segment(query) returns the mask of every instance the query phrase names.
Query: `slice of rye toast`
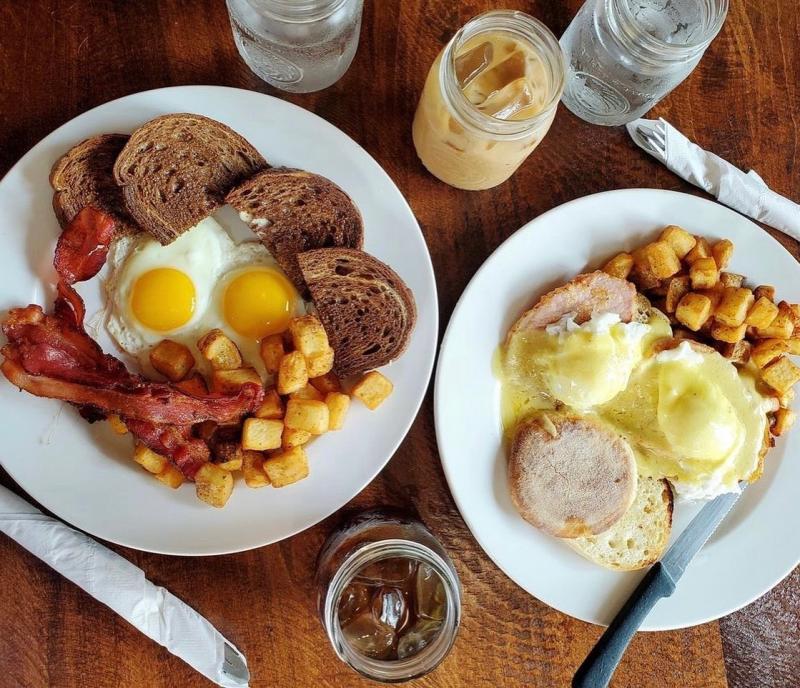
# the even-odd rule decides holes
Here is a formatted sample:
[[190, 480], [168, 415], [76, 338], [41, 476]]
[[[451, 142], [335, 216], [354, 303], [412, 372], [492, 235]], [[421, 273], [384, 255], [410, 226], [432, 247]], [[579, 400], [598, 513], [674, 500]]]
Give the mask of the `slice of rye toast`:
[[319, 317], [324, 326], [334, 353], [334, 371], [341, 377], [347, 377], [383, 366], [400, 356], [407, 346], [416, 321], [416, 307], [412, 293], [402, 280], [390, 267], [363, 251], [346, 248], [325, 248], [298, 254], [298, 263]]
[[609, 529], [628, 511], [636, 495], [638, 478], [635, 457], [628, 443], [600, 422], [566, 413], [548, 412], [539, 414], [517, 426], [511, 443], [507, 470], [511, 499], [520, 515], [531, 524], [553, 536], [564, 538], [595, 535]]
[[115, 220], [115, 237], [138, 233], [140, 229], [125, 207], [122, 191], [115, 182], [113, 169], [116, 158], [129, 139], [128, 135], [111, 133], [91, 137], [75, 145], [56, 161], [51, 170], [49, 181], [54, 190], [53, 208], [60, 225], [63, 229], [84, 207], [91, 206], [108, 214]]
[[265, 170], [245, 181], [227, 194], [226, 202], [234, 207], [272, 254], [301, 294], [307, 298], [308, 293], [297, 259], [297, 254], [314, 249], [338, 247], [360, 249], [363, 243], [363, 222], [360, 212], [347, 194], [329, 179], [310, 172], [288, 168], [273, 168]]
[[599, 534], [565, 540], [575, 551], [594, 563], [613, 570], [627, 571], [640, 569], [651, 565], [661, 558], [670, 538], [673, 512], [673, 494], [668, 482], [664, 479], [640, 478], [635, 500], [626, 513], [607, 530]]
[[224, 204], [224, 197], [233, 186], [267, 166], [266, 160], [245, 139], [224, 124], [199, 115], [182, 113], [156, 117], [136, 130], [117, 158], [114, 167], [115, 181], [121, 186], [127, 209], [139, 225], [165, 246]]

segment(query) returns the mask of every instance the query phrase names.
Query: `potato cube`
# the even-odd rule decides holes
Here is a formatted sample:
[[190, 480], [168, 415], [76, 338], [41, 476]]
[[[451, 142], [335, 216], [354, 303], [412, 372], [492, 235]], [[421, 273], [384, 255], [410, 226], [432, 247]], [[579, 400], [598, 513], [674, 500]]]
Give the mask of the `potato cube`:
[[217, 508], [222, 508], [228, 500], [233, 490], [234, 481], [231, 473], [209, 462], [202, 465], [195, 475], [195, 487], [197, 497], [202, 501]]
[[785, 301], [781, 301], [778, 305], [780, 315], [781, 314], [785, 314], [792, 322], [795, 329], [800, 325], [800, 304], [791, 304]]
[[285, 354], [285, 349], [282, 334], [273, 334], [262, 339], [260, 343], [260, 355], [267, 371], [272, 374], [278, 373], [280, 362]]
[[294, 483], [307, 477], [309, 473], [307, 456], [302, 447], [296, 446], [268, 458], [264, 461], [263, 469], [274, 487], [278, 488]]
[[790, 408], [796, 396], [794, 388], [790, 388], [785, 392], [776, 396], [779, 403], [779, 407], [786, 408]]
[[187, 378], [174, 385], [187, 394], [194, 396], [204, 396], [208, 395], [208, 387], [204, 378], [201, 374], [196, 372]]
[[194, 366], [195, 362], [193, 354], [185, 345], [165, 338], [150, 351], [149, 359], [154, 369], [172, 382], [177, 382], [185, 378]]
[[737, 326], [730, 326], [720, 323], [715, 320], [711, 327], [711, 336], [718, 341], [734, 344], [744, 339], [747, 326], [743, 323]]
[[229, 338], [219, 329], [213, 329], [207, 333], [198, 341], [197, 346], [204, 358], [210, 362], [211, 366], [214, 370], [230, 370], [242, 367], [242, 357], [235, 343]]
[[800, 381], [800, 367], [796, 366], [787, 356], [782, 356], [771, 363], [764, 368], [762, 372], [762, 380], [773, 389], [782, 394], [788, 391], [796, 382]]
[[787, 408], [779, 408], [775, 413], [774, 421], [771, 430], [772, 434], [776, 436], [782, 436], [792, 426], [796, 419], [796, 416], [795, 412]]
[[682, 259], [693, 249], [697, 242], [696, 238], [679, 226], [673, 225], [668, 225], [662, 232], [659, 239], [669, 244], [678, 258]]
[[211, 386], [213, 391], [223, 394], [232, 395], [237, 393], [244, 384], [248, 383], [262, 385], [262, 381], [258, 373], [254, 368], [249, 368], [226, 369], [217, 369], [212, 372]]
[[754, 297], [750, 289], [739, 287], [725, 287], [723, 293], [722, 298], [714, 312], [714, 316], [717, 321], [722, 324], [731, 327], [738, 327], [743, 324], [751, 306], [754, 304]]
[[695, 236], [696, 241], [695, 245], [684, 257], [687, 263], [690, 265], [700, 258], [705, 258], [711, 256], [711, 249], [708, 241], [704, 237]]
[[723, 287], [741, 287], [745, 279], [744, 275], [728, 272], [720, 272], [720, 281]]
[[329, 430], [338, 430], [342, 428], [344, 423], [344, 419], [350, 404], [350, 396], [337, 392], [329, 392], [325, 398], [325, 402], [329, 409]]
[[651, 276], [659, 280], [668, 278], [678, 273], [681, 267], [680, 260], [670, 245], [663, 241], [655, 241], [633, 252], [633, 260], [638, 272], [645, 276]]
[[281, 444], [281, 437], [283, 430], [283, 422], [279, 420], [266, 419], [260, 418], [247, 418], [244, 422], [242, 432], [242, 438], [241, 443], [244, 450], [262, 451], [280, 448]]
[[621, 279], [627, 279], [630, 274], [633, 267], [633, 257], [628, 253], [623, 253], [618, 254], [610, 260], [603, 266], [602, 271], [614, 277]]
[[297, 430], [304, 430], [314, 435], [319, 435], [328, 431], [330, 416], [328, 406], [322, 401], [307, 399], [288, 399], [284, 421], [287, 427]]
[[308, 384], [308, 373], [305, 356], [299, 350], [286, 354], [280, 361], [277, 379], [277, 389], [280, 394], [285, 395], [300, 390]]
[[696, 290], [697, 293], [708, 297], [711, 302], [711, 308], [712, 316], [721, 301], [724, 293], [724, 288], [719, 281], [713, 288]]
[[763, 339], [753, 346], [751, 353], [751, 357], [753, 361], [758, 368], [763, 368], [783, 354], [788, 352], [788, 344], [787, 340], [777, 339]]
[[728, 264], [733, 253], [734, 247], [733, 243], [726, 239], [715, 242], [711, 248], [711, 253], [716, 263], [719, 270], [723, 270]]
[[284, 406], [281, 398], [273, 386], [266, 390], [263, 402], [255, 412], [256, 418], [269, 419], [281, 419], [284, 414]]
[[716, 264], [713, 258], [709, 257], [697, 258], [690, 266], [690, 276], [693, 289], [709, 289], [715, 287], [719, 278], [719, 272]]
[[764, 328], [756, 328], [756, 334], [757, 338], [772, 338], [789, 339], [792, 335], [794, 331], [794, 325], [789, 315], [779, 310], [778, 314], [768, 326]]
[[691, 292], [683, 296], [679, 303], [675, 313], [677, 320], [686, 327], [691, 330], [696, 332], [704, 325], [711, 315], [712, 303], [708, 296]]
[[324, 328], [318, 318], [312, 314], [292, 319], [289, 325], [289, 331], [291, 335], [294, 348], [307, 357], [317, 353], [323, 352], [329, 348], [328, 338]]
[[668, 282], [664, 306], [667, 313], [674, 313], [680, 300], [690, 289], [690, 277], [685, 275], [671, 278]]
[[332, 392], [338, 392], [342, 391], [342, 386], [338, 377], [334, 372], [329, 372], [324, 375], [311, 379], [310, 382], [317, 390], [324, 394]]
[[770, 285], [759, 285], [754, 291], [756, 299], [763, 297], [771, 301], [774, 301], [776, 291], [774, 286]]
[[745, 320], [748, 325], [763, 329], [769, 326], [778, 314], [778, 307], [768, 298], [762, 296], [757, 298], [751, 307]]
[[797, 334], [796, 329], [794, 336], [786, 340], [784, 340], [787, 345], [787, 352], [794, 355], [800, 355], [800, 338]]
[[177, 468], [171, 464], [167, 464], [161, 472], [155, 475], [158, 480], [173, 489], [177, 489], [182, 484], [184, 480], [182, 473]]
[[169, 462], [167, 458], [151, 450], [143, 444], [137, 442], [134, 449], [133, 460], [150, 473], [159, 474]]
[[387, 378], [377, 371], [371, 371], [361, 378], [361, 380], [352, 388], [352, 394], [359, 399], [371, 410], [378, 408], [381, 404], [393, 391], [393, 384]]
[[254, 451], [243, 451], [242, 473], [247, 486], [251, 488], [258, 488], [270, 485], [270, 480], [264, 470], [264, 457], [260, 452]]
[[232, 471], [242, 469], [242, 461], [243, 451], [240, 443], [233, 433], [231, 436], [220, 439], [215, 438], [210, 442], [211, 454], [211, 461], [216, 465], [225, 470]]
[[744, 339], [733, 343], [722, 343], [719, 349], [721, 354], [735, 364], [744, 364], [749, 360], [752, 347], [751, 343]]
[[282, 448], [289, 448], [304, 445], [310, 441], [312, 437], [311, 433], [306, 431], [293, 429], [286, 426], [285, 425], [282, 437]]
[[127, 427], [124, 422], [119, 415], [115, 414], [110, 414], [107, 419], [111, 428], [115, 434], [123, 435], [127, 433], [128, 431]]
[[305, 399], [311, 399], [319, 401], [324, 400], [324, 396], [322, 393], [309, 383], [301, 389], [291, 393], [289, 396], [290, 398]]
[[306, 358], [308, 374], [311, 379], [326, 374], [331, 371], [334, 361], [334, 351], [331, 347], [321, 352], [310, 354]]
[[636, 264], [630, 274], [628, 279], [634, 283], [640, 292], [650, 291], [659, 287], [661, 283], [660, 279], [652, 274], [642, 271]]

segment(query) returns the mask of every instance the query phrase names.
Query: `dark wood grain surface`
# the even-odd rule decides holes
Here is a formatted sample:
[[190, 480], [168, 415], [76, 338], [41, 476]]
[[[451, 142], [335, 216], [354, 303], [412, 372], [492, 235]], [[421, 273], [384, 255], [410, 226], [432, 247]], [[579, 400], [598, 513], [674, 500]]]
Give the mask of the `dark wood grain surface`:
[[[0, 173], [5, 173], [34, 143], [71, 118], [108, 100], [146, 89], [183, 84], [221, 84], [272, 93], [318, 113], [362, 144], [388, 172], [408, 199], [425, 233], [438, 279], [442, 329], [468, 280], [493, 249], [525, 222], [556, 205], [587, 194], [614, 188], [649, 187], [698, 192], [636, 149], [623, 130], [588, 126], [561, 108], [550, 133], [532, 157], [508, 183], [488, 192], [470, 193], [449, 188], [426, 174], [415, 156], [410, 135], [411, 120], [426, 71], [442, 44], [471, 16], [493, 7], [515, 7], [539, 17], [560, 36], [580, 1], [367, 0], [360, 47], [352, 68], [338, 84], [318, 94], [295, 97], [272, 91], [247, 70], [234, 48], [223, 0], [0, 0]], [[393, 504], [414, 506], [452, 554], [464, 585], [465, 616], [451, 657], [419, 686], [564, 686], [601, 631], [550, 609], [512, 584], [479, 549], [460, 517], [446, 487], [437, 454], [430, 392], [410, 433], [384, 472], [352, 502], [354, 506]], [[775, 190], [799, 199], [800, 17], [794, 0], [734, 1], [725, 27], [691, 77], [655, 109], [692, 138], [743, 168], [754, 167]], [[334, 518], [280, 544], [232, 556], [197, 559], [161, 556], [114, 548], [144, 569], [148, 576], [197, 608], [247, 653], [255, 686], [370, 686], [335, 659], [315, 614], [312, 585], [314, 558]], [[0, 686], [207, 686], [193, 671], [5, 537], [0, 537]], [[722, 621], [674, 632], [637, 635], [615, 678], [614, 686], [790, 687], [800, 683], [800, 576], [797, 571], [763, 599]], [[797, 243], [777, 235], [795, 256], [800, 256]], [[0, 481], [21, 492], [3, 472]], [[0, 426], [7, 433], [12, 420], [5, 418]]]

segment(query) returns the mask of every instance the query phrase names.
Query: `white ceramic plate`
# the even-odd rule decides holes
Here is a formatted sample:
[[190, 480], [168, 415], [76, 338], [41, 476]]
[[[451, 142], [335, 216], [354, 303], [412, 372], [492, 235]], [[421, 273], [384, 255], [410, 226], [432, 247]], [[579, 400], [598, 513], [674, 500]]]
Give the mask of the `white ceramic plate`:
[[[242, 134], [274, 165], [301, 167], [329, 177], [349, 193], [361, 210], [365, 224], [365, 249], [392, 266], [414, 291], [419, 317], [408, 351], [384, 371], [396, 383], [393, 395], [374, 413], [354, 401], [344, 430], [323, 436], [309, 448], [310, 478], [283, 489], [250, 489], [239, 483], [225, 509], [213, 509], [198, 501], [190, 484], [175, 491], [165, 488], [131, 461], [130, 438], [113, 436], [106, 422], [88, 426], [70, 406], [20, 393], [4, 379], [0, 379], [0, 459], [5, 469], [30, 495], [61, 518], [94, 535], [130, 547], [168, 554], [201, 555], [241, 551], [280, 540], [309, 527], [334, 512], [364, 488], [389, 460], [408, 431], [426, 391], [435, 356], [438, 311], [434, 276], [426, 244], [411, 210], [392, 180], [359, 145], [326, 121], [290, 103], [258, 93], [222, 87], [194, 86], [162, 89], [128, 96], [88, 111], [53, 132], [24, 156], [0, 183], [0, 272], [4, 278], [0, 309], [32, 303], [52, 304], [52, 255], [59, 228], [52, 210], [48, 175], [53, 162], [72, 145], [89, 136], [104, 132], [129, 132], [152, 117], [173, 112], [192, 112], [215, 118]], [[100, 288], [97, 279], [81, 286], [89, 316], [100, 307]], [[103, 332], [99, 341], [108, 352], [115, 350]]]
[[[513, 321], [543, 293], [588, 269], [596, 269], [602, 260], [651, 239], [665, 224], [678, 224], [699, 235], [731, 239], [736, 246], [730, 270], [747, 275], [753, 282], [774, 284], [781, 298], [800, 302], [800, 267], [791, 255], [755, 224], [721, 205], [689, 195], [666, 191], [638, 189], [600, 193], [562, 205], [528, 223], [499, 247], [474, 276], [455, 309], [442, 344], [436, 378], [435, 411], [438, 445], [449, 486], [465, 521], [484, 550], [507, 575], [528, 592], [554, 608], [585, 621], [607, 625], [643, 574], [612, 572], [589, 563], [563, 543], [539, 531], [519, 517], [508, 497], [505, 454], [502, 450], [498, 383], [491, 371], [492, 356]], [[646, 621], [645, 630], [664, 630], [689, 626], [715, 619], [754, 601], [784, 578], [800, 561], [800, 501], [796, 495], [800, 477], [800, 431], [780, 439], [768, 456], [764, 477], [745, 492], [730, 515], [689, 566], [673, 596], [659, 602]], [[677, 503], [672, 537], [680, 533], [699, 507], [695, 503]]]

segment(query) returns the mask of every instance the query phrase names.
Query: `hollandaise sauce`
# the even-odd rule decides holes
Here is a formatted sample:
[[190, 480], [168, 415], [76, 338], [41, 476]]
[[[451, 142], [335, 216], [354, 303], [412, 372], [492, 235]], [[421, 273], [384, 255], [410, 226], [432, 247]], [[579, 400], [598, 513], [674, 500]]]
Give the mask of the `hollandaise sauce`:
[[666, 316], [655, 310], [647, 323], [622, 323], [615, 314], [602, 315], [578, 326], [569, 316], [544, 329], [516, 333], [501, 348], [493, 366], [501, 382], [502, 423], [509, 432], [522, 420], [540, 411], [564, 409], [602, 421], [628, 440], [636, 456], [641, 476], [669, 479], [681, 497], [706, 498], [735, 489], [739, 480], [746, 479], [757, 467], [767, 421], [765, 399], [757, 390], [755, 377], [746, 370], [740, 370], [716, 352], [693, 349], [687, 341], [670, 350], [656, 352], [652, 344], [673, 334]]

